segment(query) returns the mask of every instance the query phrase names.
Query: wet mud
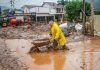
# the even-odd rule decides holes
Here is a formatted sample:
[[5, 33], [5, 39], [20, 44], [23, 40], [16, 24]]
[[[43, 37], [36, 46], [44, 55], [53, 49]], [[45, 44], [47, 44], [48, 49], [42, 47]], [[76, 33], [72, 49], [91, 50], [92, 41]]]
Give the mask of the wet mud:
[[[29, 53], [30, 49], [33, 45], [32, 42], [34, 41], [30, 39], [27, 40], [23, 39], [6, 39], [5, 42], [8, 48], [12, 51], [14, 52], [11, 52], [11, 56], [16, 56], [18, 59], [19, 60], [23, 62], [28, 68], [27, 70], [99, 70], [100, 68], [100, 42], [99, 44], [100, 40], [100, 39], [96, 39], [84, 40], [77, 42], [70, 42], [66, 44], [70, 49], [69, 51], [64, 50], [54, 51], [46, 52], [42, 53], [38, 52]], [[4, 65], [4, 63], [2, 62], [3, 64], [1, 65]], [[1, 49], [0, 51], [2, 51]], [[8, 64], [7, 62], [6, 64]], [[14, 68], [13, 70], [15, 70]], [[9, 66], [8, 67], [9, 69]]]

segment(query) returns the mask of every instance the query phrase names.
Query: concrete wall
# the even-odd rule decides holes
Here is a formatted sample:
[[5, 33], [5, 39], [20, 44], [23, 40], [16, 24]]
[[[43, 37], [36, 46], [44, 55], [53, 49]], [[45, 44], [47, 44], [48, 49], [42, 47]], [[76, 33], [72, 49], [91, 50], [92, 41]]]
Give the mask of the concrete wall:
[[49, 8], [42, 7], [38, 7], [38, 9], [37, 13], [49, 13]]
[[98, 32], [94, 34], [100, 36], [100, 15], [95, 15], [94, 18], [95, 22], [94, 20], [94, 29]]
[[[46, 13], [52, 14], [56, 14], [56, 10], [52, 8], [42, 7], [35, 7], [30, 9], [30, 14], [32, 12], [41, 13], [45, 14]], [[45, 16], [45, 15], [44, 14], [44, 16]]]
[[54, 7], [47, 4], [44, 4], [43, 7], [49, 8], [51, 12], [49, 13], [53, 14], [51, 13], [56, 14], [64, 14], [65, 12], [64, 13], [64, 8], [55, 8], [54, 10]]
[[52, 14], [56, 14], [56, 9], [50, 9], [50, 12], [48, 13]]

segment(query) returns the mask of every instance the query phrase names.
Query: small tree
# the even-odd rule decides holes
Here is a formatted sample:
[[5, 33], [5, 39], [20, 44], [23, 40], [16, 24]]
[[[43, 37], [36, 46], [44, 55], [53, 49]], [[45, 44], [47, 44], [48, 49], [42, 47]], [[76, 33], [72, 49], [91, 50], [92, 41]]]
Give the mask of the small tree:
[[[67, 15], [67, 19], [70, 21], [75, 20], [76, 21], [80, 19], [80, 12], [83, 12], [81, 11], [82, 7], [82, 2], [77, 0], [75, 1], [69, 1], [68, 3], [68, 0], [66, 4], [65, 5], [65, 10]], [[86, 13], [85, 13], [88, 17], [90, 14], [90, 10], [91, 12], [90, 8], [90, 4], [86, 2], [85, 5], [86, 3]]]

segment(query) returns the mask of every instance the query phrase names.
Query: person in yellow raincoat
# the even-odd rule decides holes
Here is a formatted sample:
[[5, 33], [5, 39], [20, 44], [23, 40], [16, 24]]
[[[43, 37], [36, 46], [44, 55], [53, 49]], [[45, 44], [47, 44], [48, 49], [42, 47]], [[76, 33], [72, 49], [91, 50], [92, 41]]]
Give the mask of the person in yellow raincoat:
[[52, 37], [51, 42], [55, 43], [57, 43], [52, 46], [56, 47], [60, 48], [58, 47], [65, 48], [66, 42], [66, 38], [61, 30], [61, 29], [57, 23], [57, 22], [50, 21], [49, 24], [49, 28], [51, 29], [51, 33], [50, 31]]

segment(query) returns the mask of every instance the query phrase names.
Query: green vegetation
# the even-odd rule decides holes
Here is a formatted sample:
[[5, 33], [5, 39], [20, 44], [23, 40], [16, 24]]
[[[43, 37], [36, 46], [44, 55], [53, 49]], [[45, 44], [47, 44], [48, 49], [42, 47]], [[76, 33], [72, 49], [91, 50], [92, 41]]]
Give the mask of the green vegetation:
[[[64, 5], [66, 14], [65, 13], [66, 16], [64, 17], [68, 18], [66, 19], [70, 21], [75, 20], [76, 21], [80, 20], [80, 11], [82, 14], [82, 7], [83, 3], [82, 5], [82, 0], [71, 0], [73, 1], [69, 0], [58, 0], [58, 4]], [[87, 2], [85, 3], [86, 5], [86, 14], [85, 12], [86, 16], [90, 16], [91, 10], [90, 5], [91, 4]]]
[[[73, 20], [77, 21], [80, 20], [80, 12], [82, 12], [82, 3], [83, 2], [79, 1], [75, 0], [77, 1], [71, 1], [66, 3], [65, 5], [65, 9], [67, 16], [67, 20], [72, 21]], [[90, 4], [86, 2], [85, 5], [86, 3], [86, 14], [85, 12], [86, 16], [90, 16], [90, 12], [91, 12], [90, 8]]]

